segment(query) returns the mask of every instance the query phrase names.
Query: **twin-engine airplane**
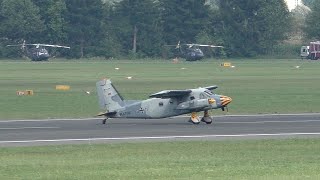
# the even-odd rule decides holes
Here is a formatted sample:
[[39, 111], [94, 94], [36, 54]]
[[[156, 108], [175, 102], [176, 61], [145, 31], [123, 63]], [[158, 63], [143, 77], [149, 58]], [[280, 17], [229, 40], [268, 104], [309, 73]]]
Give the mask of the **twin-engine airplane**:
[[[108, 118], [134, 118], [153, 119], [171, 117], [191, 113], [190, 122], [194, 124], [199, 124], [201, 121], [207, 124], [211, 124], [213, 120], [208, 111], [211, 109], [217, 109], [221, 108], [224, 112], [225, 107], [233, 100], [227, 96], [214, 94], [211, 90], [217, 89], [217, 86], [211, 86], [202, 88], [183, 90], [166, 90], [150, 95], [150, 98], [145, 100], [124, 100], [113, 85], [109, 79], [104, 79], [96, 83], [100, 107], [106, 111], [97, 116], [106, 116], [102, 123], [105, 124]], [[200, 119], [196, 112], [204, 111], [204, 116]]]

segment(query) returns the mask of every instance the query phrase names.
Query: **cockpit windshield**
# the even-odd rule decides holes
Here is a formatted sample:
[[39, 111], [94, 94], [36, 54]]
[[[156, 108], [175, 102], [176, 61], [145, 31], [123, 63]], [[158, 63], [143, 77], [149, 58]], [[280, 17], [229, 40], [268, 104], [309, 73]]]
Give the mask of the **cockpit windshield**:
[[210, 90], [206, 90], [204, 91], [207, 96], [210, 96], [214, 94], [210, 91]]

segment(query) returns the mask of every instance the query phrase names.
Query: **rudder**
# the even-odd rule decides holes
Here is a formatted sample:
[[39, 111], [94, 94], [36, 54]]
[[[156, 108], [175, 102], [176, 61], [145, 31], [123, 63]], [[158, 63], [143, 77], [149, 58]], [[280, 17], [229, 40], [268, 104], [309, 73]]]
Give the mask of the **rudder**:
[[101, 109], [105, 109], [109, 112], [113, 112], [123, 107], [124, 106], [124, 102], [122, 97], [120, 95], [116, 89], [112, 84], [112, 82], [108, 79], [104, 79], [99, 81], [96, 83], [98, 97], [99, 99], [99, 104]]

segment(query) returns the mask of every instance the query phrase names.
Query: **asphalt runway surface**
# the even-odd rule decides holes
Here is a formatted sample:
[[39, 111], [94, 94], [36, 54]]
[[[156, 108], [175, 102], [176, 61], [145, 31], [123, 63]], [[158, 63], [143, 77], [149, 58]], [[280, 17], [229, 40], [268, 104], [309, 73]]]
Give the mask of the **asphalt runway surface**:
[[220, 116], [214, 117], [214, 122], [210, 125], [203, 123], [196, 125], [187, 122], [189, 117], [179, 117], [160, 119], [108, 119], [107, 125], [103, 125], [100, 119], [80, 119], [26, 120], [0, 120], [0, 147], [15, 146], [52, 145], [61, 144], [82, 144], [101, 143], [120, 142], [153, 141], [199, 140], [243, 139], [258, 138], [272, 138], [313, 137], [320, 138], [320, 114], [293, 114], [291, 115], [266, 115]]

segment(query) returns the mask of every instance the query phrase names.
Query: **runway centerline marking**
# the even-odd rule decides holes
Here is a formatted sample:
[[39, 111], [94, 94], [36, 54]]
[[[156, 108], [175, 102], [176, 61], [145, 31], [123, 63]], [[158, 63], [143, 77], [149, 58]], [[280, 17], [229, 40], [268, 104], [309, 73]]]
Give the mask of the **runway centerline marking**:
[[0, 130], [16, 130], [31, 129], [57, 129], [61, 127], [9, 127], [7, 128], [0, 128]]
[[265, 134], [246, 134], [216, 135], [201, 135], [187, 136], [189, 135], [181, 136], [159, 136], [139, 137], [130, 137], [100, 138], [93, 138], [73, 139], [57, 139], [31, 140], [27, 140], [7, 141], [0, 141], [0, 144], [9, 143], [26, 143], [47, 142], [61, 142], [82, 141], [91, 141], [112, 140], [138, 140], [159, 139], [179, 139], [188, 138], [192, 139], [201, 138], [209, 138], [230, 137], [247, 137], [276, 136], [299, 136], [316, 135], [320, 135], [320, 132], [317, 132], [313, 133], [285, 133]]

